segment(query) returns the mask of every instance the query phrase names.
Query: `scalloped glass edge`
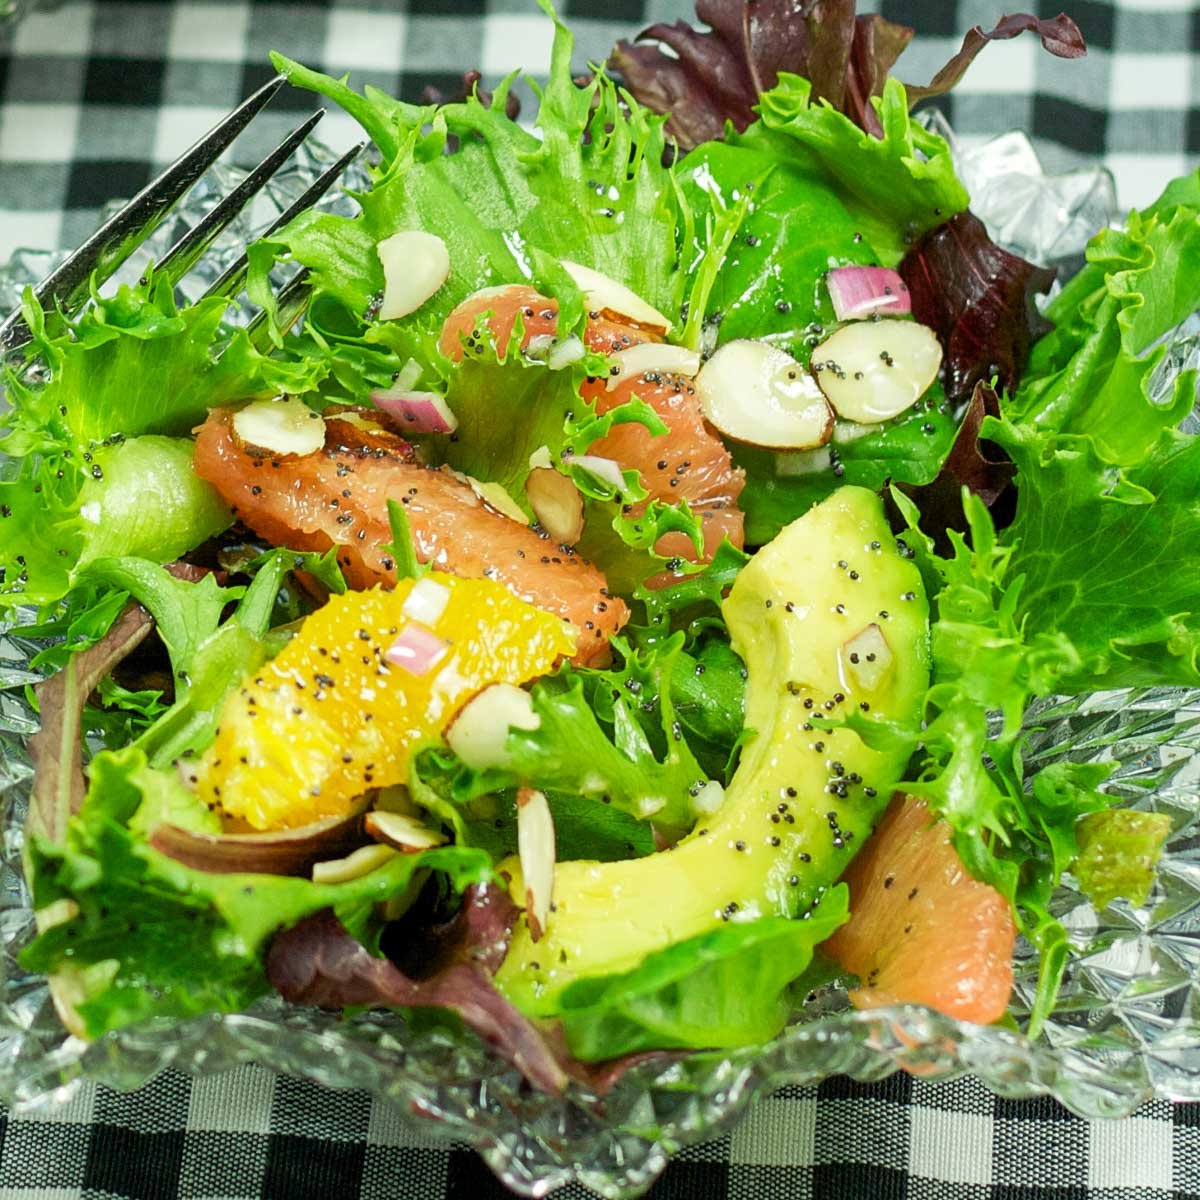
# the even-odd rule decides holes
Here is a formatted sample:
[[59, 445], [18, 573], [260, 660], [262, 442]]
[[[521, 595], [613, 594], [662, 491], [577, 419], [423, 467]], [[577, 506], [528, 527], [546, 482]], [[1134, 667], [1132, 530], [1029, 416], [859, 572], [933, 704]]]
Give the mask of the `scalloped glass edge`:
[[[914, 1005], [858, 1014], [835, 986], [811, 996], [795, 1021], [767, 1046], [666, 1056], [635, 1067], [603, 1101], [575, 1086], [561, 1099], [538, 1094], [471, 1036], [409, 1026], [402, 1014], [375, 1012], [346, 1018], [268, 1000], [245, 1013], [147, 1024], [85, 1043], [64, 1033], [43, 980], [22, 970], [15, 955], [33, 934], [33, 916], [19, 865], [31, 769], [24, 742], [37, 723], [24, 697], [32, 645], [13, 624], [0, 627], [0, 798], [5, 799], [0, 860], [0, 932], [3, 948], [0, 988], [0, 1096], [21, 1112], [66, 1102], [84, 1078], [130, 1091], [168, 1067], [203, 1075], [249, 1062], [336, 1088], [357, 1088], [399, 1105], [422, 1133], [456, 1138], [476, 1148], [505, 1185], [533, 1197], [575, 1181], [608, 1198], [638, 1196], [650, 1186], [676, 1150], [722, 1133], [751, 1102], [786, 1084], [810, 1085], [837, 1073], [874, 1081], [903, 1068], [928, 1079], [974, 1074], [999, 1095], [1017, 1099], [1049, 1094], [1083, 1117], [1120, 1117], [1151, 1097], [1200, 1098], [1200, 690], [1156, 689], [1043, 702], [1028, 713], [1030, 766], [1065, 757], [1118, 762], [1110, 788], [1124, 803], [1170, 814], [1174, 827], [1151, 900], [1137, 911], [1120, 901], [1099, 914], [1067, 882], [1054, 901], [1079, 953], [1069, 970], [1059, 1007], [1036, 1044], [1018, 1032], [1033, 991], [1037, 965], [1028, 946], [1019, 946], [1011, 1028], [969, 1026]], [[960, 169], [997, 240], [1036, 261], [1074, 267], [1090, 234], [1116, 216], [1112, 178], [1099, 166], [1048, 178], [1024, 134], [1007, 134], [982, 145], [962, 146], [935, 113], [929, 122], [952, 140]], [[304, 149], [251, 214], [221, 241], [188, 282], [202, 286], [331, 160], [318, 145]], [[220, 166], [200, 185], [150, 249], [160, 248], [240, 176]], [[19, 253], [0, 276], [0, 308], [15, 301], [21, 286], [44, 275], [52, 256]], [[1173, 338], [1165, 377], [1200, 361], [1200, 341], [1193, 321]]]

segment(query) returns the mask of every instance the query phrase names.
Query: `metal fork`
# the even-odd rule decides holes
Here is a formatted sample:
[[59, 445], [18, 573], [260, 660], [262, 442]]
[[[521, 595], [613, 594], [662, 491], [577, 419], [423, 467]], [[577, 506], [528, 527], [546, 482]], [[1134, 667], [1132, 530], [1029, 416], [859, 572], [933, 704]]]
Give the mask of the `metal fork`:
[[[90, 280], [103, 283], [141, 246], [191, 188], [286, 82], [280, 75], [256, 91], [137, 194], [34, 288], [34, 295], [49, 315], [52, 309], [70, 317], [84, 307], [90, 295]], [[156, 270], [177, 284], [219, 235], [287, 161], [325, 114], [322, 108], [309, 117], [273, 150], [223, 199], [177, 241], [160, 259]], [[366, 145], [360, 142], [324, 171], [260, 236], [269, 235], [311, 206], [331, 188]], [[278, 298], [281, 321], [296, 320], [307, 301], [306, 272], [302, 271], [282, 287]], [[32, 335], [18, 309], [0, 325], [0, 358], [27, 343]], [[244, 251], [203, 295], [235, 296], [246, 275], [247, 257]]]

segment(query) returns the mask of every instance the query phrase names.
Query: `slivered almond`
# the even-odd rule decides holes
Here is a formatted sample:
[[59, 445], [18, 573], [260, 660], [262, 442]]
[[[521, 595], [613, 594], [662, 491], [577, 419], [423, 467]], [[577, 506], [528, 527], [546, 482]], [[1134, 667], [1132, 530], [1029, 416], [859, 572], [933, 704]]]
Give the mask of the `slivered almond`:
[[538, 942], [546, 929], [550, 913], [556, 858], [554, 825], [545, 794], [523, 786], [518, 791], [517, 823], [518, 829], [518, 850], [525, 887], [526, 919], [532, 941]]

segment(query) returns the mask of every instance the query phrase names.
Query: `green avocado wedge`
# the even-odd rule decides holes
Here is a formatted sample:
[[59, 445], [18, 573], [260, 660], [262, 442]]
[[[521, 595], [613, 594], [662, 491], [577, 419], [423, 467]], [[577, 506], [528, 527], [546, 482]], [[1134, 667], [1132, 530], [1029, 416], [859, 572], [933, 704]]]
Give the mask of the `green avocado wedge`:
[[[740, 573], [723, 607], [733, 644], [748, 668], [746, 726], [754, 731], [719, 810], [670, 850], [632, 860], [605, 863], [574, 861], [557, 864], [548, 927], [535, 943], [523, 915], [514, 927], [512, 944], [496, 978], [497, 986], [529, 1015], [550, 1016], [560, 1011], [563, 990], [574, 982], [629, 971], [657, 952], [732, 922], [802, 916], [816, 905], [870, 832], [907, 764], [908, 751], [871, 749], [849, 728], [820, 729], [813, 718], [837, 718], [852, 711], [895, 722], [916, 722], [929, 680], [928, 605], [917, 568], [900, 553], [876, 495], [865, 489], [845, 486], [780, 532]], [[512, 859], [502, 866], [512, 877], [511, 892], [520, 904], [525, 896], [519, 863]]]

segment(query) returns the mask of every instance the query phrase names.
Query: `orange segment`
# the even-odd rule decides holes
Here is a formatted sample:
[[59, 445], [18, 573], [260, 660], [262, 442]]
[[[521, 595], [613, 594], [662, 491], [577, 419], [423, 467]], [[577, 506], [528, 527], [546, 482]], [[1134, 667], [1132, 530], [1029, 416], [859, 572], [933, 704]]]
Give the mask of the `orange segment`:
[[518, 599], [499, 583], [433, 573], [427, 576], [450, 591], [444, 612], [426, 627], [448, 644], [444, 654], [426, 674], [416, 674], [387, 660], [388, 650], [412, 621], [401, 611], [414, 582], [406, 579], [390, 592], [378, 588], [336, 596], [307, 618], [294, 640], [227, 699], [215, 741], [199, 764], [197, 791], [202, 800], [259, 830], [292, 828], [349, 811], [364, 791], [406, 781], [410, 758], [417, 748], [438, 737], [467, 700], [492, 682], [520, 683], [545, 673], [575, 650], [575, 630], [560, 619]]
[[897, 795], [878, 828], [843, 876], [850, 886], [850, 919], [822, 947], [844, 968], [859, 976], [864, 986], [850, 995], [857, 1008], [873, 1008], [895, 1003], [921, 1003], [953, 1017], [982, 1024], [996, 1021], [1005, 1013], [1012, 987], [1015, 929], [1009, 905], [997, 891], [969, 875], [953, 847], [947, 822], [932, 819], [925, 801]]

